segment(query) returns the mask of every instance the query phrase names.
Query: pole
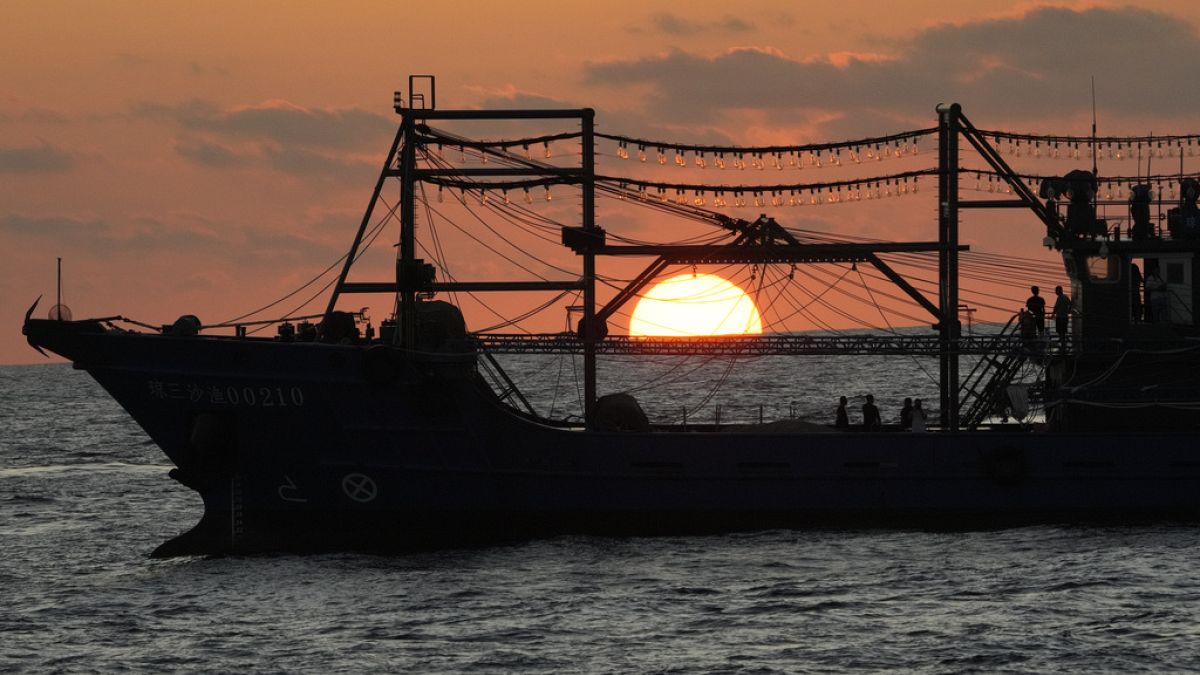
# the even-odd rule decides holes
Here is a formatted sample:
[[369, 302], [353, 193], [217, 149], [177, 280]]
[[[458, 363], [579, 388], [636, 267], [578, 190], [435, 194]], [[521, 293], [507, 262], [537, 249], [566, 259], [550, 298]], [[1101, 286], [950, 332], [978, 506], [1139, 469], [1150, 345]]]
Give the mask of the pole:
[[958, 345], [961, 329], [958, 319], [958, 145], [962, 107], [956, 103], [938, 106], [939, 124], [939, 295], [940, 320], [938, 324], [939, 350], [940, 424], [945, 431], [957, 431], [959, 424], [959, 380]]
[[[388, 174], [389, 169], [396, 155], [396, 151], [404, 137], [405, 127], [403, 123], [395, 136], [360, 224], [331, 295], [324, 314], [323, 324], [336, 308], [337, 301], [356, 258], [365, 232], [372, 219], [373, 213]], [[406, 115], [403, 120], [409, 120]]]
[[61, 307], [62, 303], [61, 295], [62, 277], [61, 269], [62, 267], [62, 257], [57, 257], [57, 273], [56, 300], [55, 311], [57, 315], [57, 318], [61, 319], [62, 315], [62, 311]]
[[400, 247], [400, 261], [397, 267], [397, 281], [400, 288], [400, 317], [399, 335], [401, 345], [407, 349], [416, 349], [416, 291], [411, 284], [417, 274], [415, 258], [415, 145], [413, 141], [413, 116], [409, 114], [404, 116], [401, 126], [400, 135], [405, 139], [400, 151], [401, 190], [400, 219], [401, 226]]
[[[595, 406], [597, 390], [596, 373], [596, 340], [601, 337], [596, 314], [595, 281], [595, 254], [590, 246], [583, 254], [584, 307], [582, 320], [584, 327], [583, 335], [584, 347], [584, 415], [586, 427], [592, 430], [595, 426]], [[594, 109], [588, 108], [582, 111], [581, 122], [582, 130], [582, 227], [588, 232], [596, 230], [595, 213]]]

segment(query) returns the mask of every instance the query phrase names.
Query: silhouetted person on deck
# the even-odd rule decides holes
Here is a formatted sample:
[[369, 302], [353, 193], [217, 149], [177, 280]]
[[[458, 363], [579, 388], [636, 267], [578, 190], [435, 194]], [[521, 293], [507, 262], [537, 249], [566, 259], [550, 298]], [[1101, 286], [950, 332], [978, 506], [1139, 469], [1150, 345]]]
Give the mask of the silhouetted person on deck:
[[849, 424], [847, 406], [848, 401], [846, 396], [841, 396], [839, 400], [839, 404], [836, 410], [835, 424], [835, 428], [842, 429], [849, 429]]
[[865, 431], [878, 431], [882, 428], [881, 417], [878, 409], [875, 404], [873, 395], [869, 394], [866, 397], [866, 401], [862, 407], [863, 417], [863, 426]]
[[1151, 197], [1151, 186], [1147, 184], [1138, 184], [1131, 187], [1130, 206], [1130, 215], [1132, 223], [1130, 230], [1130, 237], [1136, 241], [1151, 239], [1154, 235], [1154, 230], [1150, 215]]
[[1035, 328], [1038, 335], [1045, 334], [1045, 300], [1039, 294], [1040, 290], [1038, 286], [1031, 286], [1031, 295], [1026, 302], [1026, 307], [1032, 316]]
[[1073, 313], [1073, 303], [1070, 297], [1064, 293], [1062, 286], [1056, 286], [1055, 290], [1056, 296], [1056, 300], [1052, 312], [1055, 322], [1055, 326], [1056, 332], [1062, 345], [1067, 344], [1070, 315]]
[[1132, 319], [1136, 322], [1144, 320], [1142, 301], [1142, 285], [1143, 281], [1141, 271], [1136, 263], [1130, 263], [1131, 309]]
[[1162, 322], [1169, 321], [1170, 317], [1169, 299], [1167, 286], [1159, 273], [1157, 266], [1152, 268], [1148, 267], [1144, 284], [1145, 290], [1148, 322]]
[[1022, 307], [1018, 314], [1018, 331], [1025, 349], [1028, 352], [1033, 352], [1036, 342], [1036, 326], [1033, 318], [1030, 312]]
[[902, 409], [900, 413], [900, 424], [902, 429], [909, 429], [912, 427], [913, 419], [913, 399], [909, 397], [905, 397]]
[[926, 416], [920, 399], [916, 399], [913, 404], [911, 415], [911, 428], [913, 432], [926, 432]]

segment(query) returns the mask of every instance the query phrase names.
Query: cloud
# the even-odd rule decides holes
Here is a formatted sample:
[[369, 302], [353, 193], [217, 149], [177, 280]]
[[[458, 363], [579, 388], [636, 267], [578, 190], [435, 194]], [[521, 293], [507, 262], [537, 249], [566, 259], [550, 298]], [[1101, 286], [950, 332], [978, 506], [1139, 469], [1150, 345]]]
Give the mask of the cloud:
[[330, 109], [309, 109], [283, 101], [270, 101], [253, 106], [224, 109], [204, 99], [174, 104], [166, 104], [146, 102], [135, 105], [132, 111], [134, 115], [170, 121], [190, 130], [208, 132], [231, 139], [274, 142], [282, 145], [350, 149], [376, 145], [390, 136], [397, 123], [392, 118], [356, 108]]
[[[647, 58], [590, 63], [584, 67], [584, 80], [591, 85], [650, 87], [646, 110], [653, 115], [695, 122], [714, 122], [732, 110], [754, 108], [790, 118], [830, 110], [848, 119], [884, 114], [898, 118], [931, 119], [935, 103], [954, 100], [963, 103], [966, 112], [983, 111], [989, 116], [1028, 120], [1079, 113], [1090, 107], [1090, 76], [1096, 75], [1101, 108], [1125, 115], [1191, 118], [1200, 103], [1200, 89], [1188, 86], [1200, 56], [1200, 39], [1191, 25], [1166, 13], [1133, 8], [1094, 8], [1081, 10], [1041, 6], [1016, 17], [934, 26], [899, 44], [888, 55], [841, 55], [802, 60], [766, 48], [738, 48], [710, 57], [677, 50]], [[1154, 45], [1130, 59], [1129, 47]]]
[[175, 149], [177, 154], [188, 160], [201, 165], [213, 168], [232, 168], [246, 165], [249, 160], [244, 156], [224, 146], [201, 139], [186, 139], [176, 142]]
[[[175, 151], [182, 158], [196, 165], [216, 169], [264, 167], [295, 176], [324, 178], [339, 182], [367, 180], [379, 167], [383, 150], [394, 132], [395, 120], [356, 108], [334, 109], [308, 109], [283, 101], [274, 101], [246, 107], [223, 108], [207, 100], [195, 99], [175, 104], [144, 102], [132, 106], [131, 115], [161, 121], [178, 127], [182, 132], [175, 144]], [[367, 153], [373, 159], [363, 159]]]
[[242, 265], [268, 266], [272, 263], [283, 265], [326, 264], [341, 254], [335, 248], [293, 233], [267, 230], [254, 226], [177, 219], [165, 220], [154, 218], [131, 219], [120, 224], [104, 220], [86, 220], [57, 216], [31, 216], [9, 212], [0, 217], [0, 234], [53, 242], [58, 246], [67, 246], [99, 256], [131, 256], [144, 259], [152, 255], [184, 255], [200, 264], [216, 259]]
[[373, 163], [355, 158], [347, 158], [290, 146], [282, 146], [278, 148], [268, 148], [265, 157], [269, 165], [279, 171], [296, 175], [343, 179], [360, 184], [380, 168], [379, 163]]
[[755, 29], [753, 24], [732, 15], [726, 15], [719, 20], [711, 21], [700, 21], [692, 20], [667, 12], [661, 12], [651, 16], [651, 26], [657, 31], [665, 34], [679, 36], [688, 36], [706, 33], [742, 33]]
[[190, 74], [197, 76], [215, 75], [222, 77], [226, 77], [230, 75], [229, 71], [225, 68], [218, 66], [207, 65], [193, 61], [188, 63], [187, 67]]
[[44, 236], [56, 238], [94, 230], [101, 226], [94, 222], [90, 223], [70, 218], [56, 217], [32, 217], [9, 213], [0, 218], [0, 232], [19, 235], [34, 236]]
[[35, 124], [49, 124], [58, 125], [67, 123], [69, 121], [68, 117], [56, 111], [46, 108], [34, 107], [28, 109], [21, 113], [20, 118], [21, 121]]
[[39, 146], [16, 147], [0, 148], [0, 173], [34, 174], [57, 173], [63, 173], [71, 170], [75, 166], [76, 161], [73, 155], [55, 146], [44, 142]]

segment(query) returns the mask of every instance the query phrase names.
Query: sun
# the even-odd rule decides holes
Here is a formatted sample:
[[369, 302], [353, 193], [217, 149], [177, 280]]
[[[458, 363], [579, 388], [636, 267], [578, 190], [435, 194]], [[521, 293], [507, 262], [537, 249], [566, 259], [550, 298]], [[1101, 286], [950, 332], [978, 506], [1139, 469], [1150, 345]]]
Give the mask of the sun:
[[646, 293], [637, 303], [629, 327], [630, 336], [696, 336], [742, 334], [761, 334], [762, 320], [752, 299], [742, 289], [720, 276], [709, 274], [685, 274], [661, 281]]

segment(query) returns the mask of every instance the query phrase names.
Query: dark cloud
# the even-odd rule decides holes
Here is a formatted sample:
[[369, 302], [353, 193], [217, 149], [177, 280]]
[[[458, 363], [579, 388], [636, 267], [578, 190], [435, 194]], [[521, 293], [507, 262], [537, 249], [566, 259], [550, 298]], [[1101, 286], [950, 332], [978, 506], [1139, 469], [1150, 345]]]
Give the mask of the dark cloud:
[[308, 109], [285, 102], [266, 103], [251, 107], [223, 109], [205, 100], [194, 100], [172, 105], [146, 102], [135, 105], [132, 112], [136, 115], [167, 120], [193, 131], [204, 131], [230, 138], [273, 142], [281, 145], [351, 149], [385, 142], [397, 124], [392, 118], [356, 108], [336, 109]]
[[0, 173], [38, 174], [53, 173], [63, 173], [71, 170], [76, 164], [75, 158], [69, 153], [53, 145], [44, 143], [39, 146], [0, 148]]
[[1192, 118], [1200, 102], [1200, 89], [1189, 86], [1195, 63], [1200, 63], [1200, 40], [1192, 26], [1167, 14], [1135, 8], [1095, 8], [1084, 10], [1042, 6], [1019, 17], [933, 27], [900, 44], [887, 57], [867, 56], [798, 60], [769, 49], [740, 48], [710, 58], [677, 50], [649, 58], [588, 64], [584, 72], [587, 83], [598, 85], [650, 85], [654, 91], [647, 103], [650, 114], [697, 123], [714, 121], [730, 110], [753, 108], [794, 119], [807, 111], [834, 111], [849, 120], [880, 115], [917, 119], [932, 118], [934, 104], [945, 101], [963, 102], [965, 111], [1025, 120], [1079, 113], [1090, 107], [1090, 76], [1096, 75], [1100, 107], [1122, 115]]
[[740, 33], [752, 30], [754, 25], [740, 18], [728, 15], [714, 21], [700, 21], [688, 19], [668, 12], [654, 14], [651, 20], [651, 24], [656, 31], [670, 35], [683, 36], [689, 36], [704, 33], [720, 32], [725, 33]]
[[377, 164], [358, 159], [342, 157], [291, 146], [281, 146], [277, 148], [268, 148], [265, 153], [265, 159], [270, 166], [279, 171], [296, 175], [327, 178], [343, 182], [352, 182], [360, 184], [369, 179], [372, 173], [378, 173], [384, 152], [380, 153], [381, 158]]
[[188, 63], [188, 70], [192, 75], [199, 76], [215, 75], [225, 77], [230, 74], [228, 70], [222, 67], [202, 64], [194, 61]]
[[56, 125], [68, 123], [68, 117], [56, 111], [50, 109], [34, 107], [28, 109], [21, 113], [20, 117], [21, 121], [36, 124], [52, 124]]
[[10, 213], [0, 216], [0, 233], [30, 238], [51, 240], [61, 247], [87, 251], [91, 255], [114, 256], [126, 255], [141, 257], [153, 254], [186, 255], [192, 258], [218, 258], [231, 264], [265, 266], [275, 263], [293, 265], [326, 265], [343, 251], [296, 234], [233, 224], [192, 223], [170, 222], [152, 218], [134, 219], [121, 225], [101, 220], [83, 220], [66, 217], [41, 217]]
[[[610, 110], [603, 104], [596, 106], [596, 131], [610, 133], [634, 133], [651, 134], [655, 132], [670, 133], [673, 141], [720, 144], [735, 142], [728, 135], [707, 125], [698, 128], [676, 125], [677, 120], [657, 118], [638, 111], [616, 109]], [[479, 101], [479, 107], [487, 109], [576, 109], [587, 107], [576, 101], [514, 90], [506, 92], [489, 94]], [[543, 120], [493, 123], [490, 129], [480, 131], [478, 127], [463, 130], [464, 136], [473, 133], [495, 137], [514, 137], [520, 135], [540, 135], [548, 132], [547, 123]]]
[[199, 139], [185, 139], [176, 143], [175, 150], [182, 157], [188, 160], [201, 165], [214, 168], [230, 168], [243, 166], [248, 163], [248, 158], [224, 146]]
[[0, 218], [0, 232], [5, 232], [9, 234], [43, 236], [57, 238], [67, 235], [91, 232], [104, 227], [94, 222], [86, 222], [68, 218], [56, 217], [32, 217], [9, 213]]

